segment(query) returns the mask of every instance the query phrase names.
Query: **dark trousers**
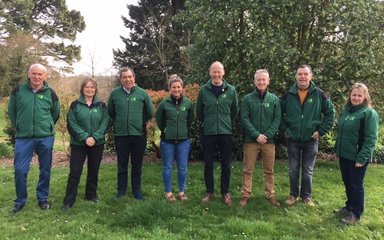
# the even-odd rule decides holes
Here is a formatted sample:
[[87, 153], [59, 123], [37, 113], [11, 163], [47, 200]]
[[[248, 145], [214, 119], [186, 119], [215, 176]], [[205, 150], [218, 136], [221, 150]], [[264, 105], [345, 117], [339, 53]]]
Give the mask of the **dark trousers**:
[[124, 195], [127, 189], [128, 173], [128, 164], [130, 158], [131, 160], [131, 187], [133, 193], [141, 191], [141, 179], [142, 169], [143, 157], [146, 147], [147, 141], [145, 136], [115, 136], [115, 142], [118, 165], [118, 175], [117, 190], [119, 195]]
[[87, 157], [87, 163], [88, 171], [87, 175], [86, 184], [85, 195], [87, 199], [92, 199], [97, 197], [98, 174], [100, 165], [102, 158], [104, 146], [103, 144], [90, 147], [86, 146], [75, 145], [71, 145], [70, 171], [68, 179], [66, 191], [66, 195], [64, 199], [64, 204], [73, 205], [76, 199], [79, 184], [82, 173], [85, 160]]
[[231, 171], [232, 143], [232, 135], [206, 135], [202, 137], [203, 149], [204, 160], [205, 164], [204, 173], [204, 177], [206, 188], [206, 192], [210, 193], [214, 193], [214, 164], [215, 158], [218, 152], [221, 164], [221, 193], [225, 194], [229, 192], [229, 188]]
[[345, 186], [347, 198], [346, 205], [345, 207], [354, 213], [358, 220], [362, 214], [364, 210], [364, 203], [365, 199], [364, 188], [364, 179], [368, 163], [367, 163], [362, 167], [355, 167], [356, 162], [345, 158], [340, 158], [339, 163], [343, 181]]

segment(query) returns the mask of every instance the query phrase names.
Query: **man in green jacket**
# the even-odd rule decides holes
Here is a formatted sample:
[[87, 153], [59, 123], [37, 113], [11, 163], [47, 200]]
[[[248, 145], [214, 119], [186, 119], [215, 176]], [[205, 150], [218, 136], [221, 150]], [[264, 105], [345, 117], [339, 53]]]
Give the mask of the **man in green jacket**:
[[206, 188], [206, 193], [202, 200], [204, 202], [208, 202], [213, 198], [214, 186], [213, 167], [217, 148], [218, 150], [221, 162], [221, 193], [225, 204], [231, 204], [232, 200], [229, 194], [230, 173], [230, 163], [232, 152], [232, 129], [233, 121], [237, 114], [238, 110], [238, 99], [235, 87], [227, 83], [223, 78], [225, 72], [222, 62], [215, 61], [210, 67], [209, 72], [211, 79], [200, 88], [196, 104], [196, 110], [198, 118], [202, 125], [203, 132], [202, 140], [204, 159], [205, 163], [204, 176]]
[[274, 184], [274, 173], [275, 151], [275, 145], [273, 139], [279, 127], [281, 119], [281, 112], [279, 98], [268, 90], [268, 86], [270, 81], [267, 69], [260, 69], [255, 72], [254, 81], [256, 89], [244, 97], [241, 109], [241, 122], [245, 132], [244, 146], [243, 169], [242, 183], [240, 205], [243, 206], [247, 205], [251, 196], [252, 188], [252, 175], [254, 170], [254, 166], [260, 152], [262, 156], [264, 177], [264, 190], [266, 199], [277, 208], [281, 205], [275, 197]]
[[14, 206], [10, 211], [14, 213], [22, 210], [27, 200], [27, 177], [29, 170], [29, 166], [35, 151], [38, 156], [39, 165], [40, 172], [36, 192], [39, 207], [44, 210], [52, 207], [48, 201], [53, 146], [54, 142], [54, 125], [60, 117], [60, 108], [58, 98], [53, 89], [51, 89], [46, 81], [47, 77], [47, 70], [42, 64], [34, 64], [30, 66], [28, 73], [28, 79], [13, 90], [11, 94], [8, 106], [8, 112], [12, 125], [16, 131], [14, 166], [15, 170], [15, 184], [17, 197]]
[[147, 142], [146, 135], [146, 127], [149, 120], [153, 117], [154, 111], [152, 102], [146, 91], [135, 84], [135, 74], [132, 68], [124, 68], [120, 70], [121, 86], [114, 89], [111, 93], [108, 100], [108, 108], [109, 116], [114, 120], [115, 136], [115, 142], [118, 165], [118, 177], [116, 199], [125, 195], [127, 189], [128, 167], [129, 158], [131, 158], [131, 186], [134, 197], [140, 200], [144, 198], [141, 189], [141, 178], [143, 157]]
[[[311, 81], [313, 76], [311, 67], [308, 65], [300, 65], [297, 70], [296, 75], [296, 83], [281, 97], [282, 120], [280, 128], [287, 133], [288, 141], [289, 178], [290, 182], [290, 195], [285, 202], [288, 206], [296, 203], [299, 196], [309, 206], [315, 206], [312, 197], [312, 179], [315, 161], [318, 150], [318, 144], [319, 138], [327, 133], [332, 126], [335, 115], [333, 104], [326, 94]], [[299, 177], [300, 167], [302, 165], [301, 188], [299, 193]]]

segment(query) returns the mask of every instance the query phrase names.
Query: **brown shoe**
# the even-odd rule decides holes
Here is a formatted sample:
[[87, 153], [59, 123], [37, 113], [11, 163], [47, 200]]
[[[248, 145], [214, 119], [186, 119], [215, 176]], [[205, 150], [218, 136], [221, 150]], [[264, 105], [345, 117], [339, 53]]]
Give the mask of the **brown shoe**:
[[184, 192], [183, 194], [179, 194], [177, 195], [177, 199], [181, 200], [182, 201], [188, 201], [188, 198]]
[[205, 203], [206, 203], [213, 199], [213, 195], [214, 194], [210, 193], [207, 192], [202, 199], [202, 202]]
[[305, 204], [311, 207], [314, 207], [315, 205], [315, 204], [311, 198], [307, 198], [303, 200]]
[[168, 202], [175, 202], [176, 200], [175, 196], [173, 194], [169, 195], [166, 193], [165, 192], [165, 196]]
[[342, 223], [349, 225], [352, 225], [357, 223], [361, 220], [355, 216], [356, 215], [351, 212], [350, 213], [350, 214], [344, 218], [342, 219]]
[[232, 202], [232, 201], [231, 197], [229, 193], [225, 193], [227, 194], [223, 194], [223, 200], [226, 205], [230, 205]]
[[249, 202], [249, 197], [245, 196], [242, 196], [239, 202], [240, 205], [242, 206], [246, 206]]
[[296, 197], [292, 195], [290, 195], [285, 202], [286, 204], [290, 206], [295, 204], [297, 201], [297, 197]]
[[278, 201], [275, 196], [271, 197], [266, 199], [274, 206], [278, 208], [279, 206], [280, 208], [280, 203]]

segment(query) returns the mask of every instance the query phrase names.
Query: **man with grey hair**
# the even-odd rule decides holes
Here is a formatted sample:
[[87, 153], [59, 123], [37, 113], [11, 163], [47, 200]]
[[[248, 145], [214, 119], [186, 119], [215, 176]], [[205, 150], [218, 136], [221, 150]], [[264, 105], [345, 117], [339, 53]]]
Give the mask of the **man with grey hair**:
[[281, 112], [279, 98], [268, 90], [268, 86], [270, 82], [269, 74], [266, 69], [260, 69], [255, 72], [254, 79], [255, 90], [244, 97], [241, 109], [241, 122], [245, 132], [244, 145], [242, 186], [241, 191], [241, 198], [239, 203], [242, 207], [248, 204], [252, 190], [252, 176], [256, 159], [257, 159], [260, 152], [263, 161], [264, 181], [264, 191], [266, 199], [277, 208], [281, 205], [275, 197], [274, 184], [274, 173], [275, 151], [275, 145], [273, 139], [279, 127], [281, 119]]
[[47, 79], [47, 70], [42, 64], [34, 64], [30, 66], [28, 73], [28, 79], [15, 88], [11, 94], [8, 106], [8, 112], [12, 125], [16, 131], [14, 166], [15, 172], [16, 200], [11, 212], [15, 213], [22, 210], [27, 200], [27, 177], [29, 170], [29, 166], [35, 151], [38, 156], [39, 166], [40, 172], [36, 192], [39, 207], [44, 210], [52, 207], [48, 201], [53, 146], [54, 142], [54, 125], [60, 117], [60, 107], [57, 95], [45, 80]]

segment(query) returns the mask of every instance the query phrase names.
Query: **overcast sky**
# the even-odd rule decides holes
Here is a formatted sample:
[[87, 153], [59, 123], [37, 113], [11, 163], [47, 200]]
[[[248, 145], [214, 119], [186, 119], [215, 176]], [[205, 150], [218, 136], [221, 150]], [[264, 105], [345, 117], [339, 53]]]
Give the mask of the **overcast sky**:
[[124, 47], [124, 45], [120, 38], [120, 36], [128, 37], [128, 29], [123, 26], [123, 22], [120, 16], [128, 17], [128, 13], [127, 4], [132, 4], [137, 5], [137, 0], [66, 0], [67, 5], [69, 10], [76, 9], [74, 10], [80, 11], [85, 20], [86, 26], [85, 30], [79, 34], [77, 36], [75, 43], [81, 46], [81, 52], [82, 60], [79, 62], [73, 65], [75, 74], [87, 74], [91, 73], [91, 56], [94, 56], [95, 61], [95, 74], [108, 73], [115, 72], [112, 66], [113, 56], [112, 49], [120, 49]]

